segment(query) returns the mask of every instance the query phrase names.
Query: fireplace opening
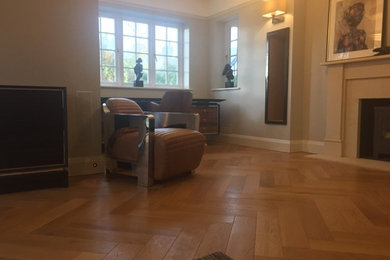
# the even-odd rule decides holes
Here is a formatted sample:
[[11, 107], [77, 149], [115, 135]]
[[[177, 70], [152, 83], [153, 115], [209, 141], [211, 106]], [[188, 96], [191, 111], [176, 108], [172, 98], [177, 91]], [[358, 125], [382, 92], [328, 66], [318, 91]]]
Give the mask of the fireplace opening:
[[360, 132], [359, 153], [359, 157], [362, 158], [372, 159], [386, 161], [390, 161], [390, 99], [362, 99], [360, 108]]

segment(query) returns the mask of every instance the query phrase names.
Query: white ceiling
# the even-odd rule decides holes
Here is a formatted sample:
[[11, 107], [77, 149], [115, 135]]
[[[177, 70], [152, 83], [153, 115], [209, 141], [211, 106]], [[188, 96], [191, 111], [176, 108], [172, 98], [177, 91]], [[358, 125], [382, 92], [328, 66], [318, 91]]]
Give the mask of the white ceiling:
[[200, 16], [207, 17], [234, 7], [243, 3], [248, 2], [253, 0], [105, 0], [104, 2], [124, 3], [128, 3], [145, 6], [168, 10], [178, 12]]

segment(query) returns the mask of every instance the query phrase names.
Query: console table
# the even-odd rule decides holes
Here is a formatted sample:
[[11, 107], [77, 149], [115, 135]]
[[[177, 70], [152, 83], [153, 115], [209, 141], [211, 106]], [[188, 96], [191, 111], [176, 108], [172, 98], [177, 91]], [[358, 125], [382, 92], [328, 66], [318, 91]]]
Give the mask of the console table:
[[[199, 131], [204, 134], [219, 134], [220, 130], [220, 104], [218, 103], [225, 101], [225, 99], [192, 99], [192, 112], [200, 114], [200, 124]], [[143, 110], [147, 111], [147, 104], [152, 101], [158, 103], [161, 101], [161, 98], [132, 98], [128, 98], [134, 100]], [[100, 102], [104, 103], [109, 97], [102, 97]]]

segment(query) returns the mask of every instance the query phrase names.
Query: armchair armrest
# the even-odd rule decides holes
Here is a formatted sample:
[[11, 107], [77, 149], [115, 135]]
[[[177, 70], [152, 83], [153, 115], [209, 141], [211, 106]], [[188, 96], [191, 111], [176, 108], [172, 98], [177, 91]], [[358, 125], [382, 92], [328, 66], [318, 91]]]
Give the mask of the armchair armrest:
[[[151, 186], [153, 183], [153, 178], [154, 170], [153, 172], [154, 144], [154, 133], [155, 125], [154, 116], [151, 114], [148, 115], [144, 114], [131, 114], [111, 113], [107, 106], [103, 103], [103, 110], [104, 138], [105, 146], [108, 147], [110, 138], [120, 131], [126, 132], [127, 128], [131, 131], [132, 128], [138, 132], [138, 160], [134, 164], [134, 173], [138, 178], [138, 186]], [[116, 161], [107, 157], [106, 158], [106, 169], [116, 169], [117, 167]]]
[[150, 114], [154, 115], [155, 121], [155, 127], [158, 128], [185, 128], [193, 130], [199, 131], [200, 116], [196, 113], [189, 113], [169, 112], [153, 112]]
[[154, 117], [152, 114], [148, 115], [144, 114], [131, 114], [115, 113], [111, 113], [106, 104], [103, 104], [103, 125], [104, 143], [107, 145], [111, 136], [112, 136], [115, 131], [121, 128], [134, 128], [139, 132], [138, 139], [138, 146], [139, 148], [143, 145], [145, 137], [148, 132], [154, 132], [155, 127], [154, 124]]

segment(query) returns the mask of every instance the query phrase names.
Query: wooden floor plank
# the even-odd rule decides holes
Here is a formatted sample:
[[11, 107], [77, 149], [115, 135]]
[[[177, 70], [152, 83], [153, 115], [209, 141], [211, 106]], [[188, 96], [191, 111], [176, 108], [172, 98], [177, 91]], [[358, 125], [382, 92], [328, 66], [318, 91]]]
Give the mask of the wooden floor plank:
[[309, 240], [307, 235], [304, 229], [302, 220], [299, 214], [299, 209], [296, 204], [285, 203], [283, 202], [278, 205], [279, 209], [278, 211], [280, 222], [280, 226], [282, 242], [282, 245], [286, 247], [309, 248]]
[[254, 255], [254, 248], [256, 232], [255, 228], [256, 224], [256, 219], [248, 217], [236, 217], [235, 221], [234, 221], [231, 233], [226, 252], [228, 255], [234, 259], [248, 260], [253, 259]]
[[180, 233], [172, 246], [163, 260], [186, 259], [192, 259], [196, 252], [197, 248], [198, 248], [205, 233], [205, 230], [197, 228], [191, 229], [185, 229]]
[[255, 256], [279, 257], [283, 256], [282, 244], [282, 240], [280, 231], [279, 216], [278, 211], [276, 206], [274, 206], [264, 210], [258, 211], [257, 216], [256, 232], [255, 247]]
[[135, 244], [119, 243], [116, 247], [109, 252], [104, 258], [104, 259], [109, 260], [130, 260], [134, 259], [137, 254], [143, 249], [144, 245]]
[[176, 238], [172, 237], [156, 235], [152, 237], [152, 238], [145, 246], [136, 256], [134, 259], [139, 260], [146, 260], [144, 259], [153, 260], [158, 260], [163, 259], [166, 254], [171, 247], [174, 242]]
[[209, 227], [196, 253], [194, 258], [199, 258], [211, 254], [215, 252], [225, 252], [232, 228], [232, 224], [226, 223], [217, 223], [209, 226]]
[[105, 176], [99, 175], [71, 177], [69, 188], [57, 188], [0, 195], [0, 259], [124, 259], [151, 260], [172, 259], [189, 260], [219, 251], [224, 252], [235, 260], [326, 260], [330, 259], [363, 260], [381, 260], [390, 259], [390, 172], [377, 171], [331, 162], [308, 158], [305, 153], [282, 153], [235, 145], [210, 144], [207, 149], [200, 166], [193, 174], [158, 183], [149, 189], [137, 187], [135, 178], [118, 175]]

